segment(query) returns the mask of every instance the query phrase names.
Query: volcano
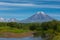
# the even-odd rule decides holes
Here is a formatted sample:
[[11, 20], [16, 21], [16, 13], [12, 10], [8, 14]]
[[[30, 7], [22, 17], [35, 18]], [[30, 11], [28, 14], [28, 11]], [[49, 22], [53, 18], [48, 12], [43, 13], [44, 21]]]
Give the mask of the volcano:
[[21, 21], [23, 23], [27, 23], [38, 22], [45, 22], [52, 21], [54, 19], [46, 14], [44, 13], [46, 12], [40, 11], [42, 12], [38, 12], [30, 17], [26, 19]]

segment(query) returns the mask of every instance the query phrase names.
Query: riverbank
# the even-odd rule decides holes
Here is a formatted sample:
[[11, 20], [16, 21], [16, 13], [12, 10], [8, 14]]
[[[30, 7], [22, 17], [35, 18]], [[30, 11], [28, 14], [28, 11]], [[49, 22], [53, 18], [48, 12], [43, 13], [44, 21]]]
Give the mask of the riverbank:
[[28, 32], [22, 33], [16, 33], [7, 32], [3, 33], [0, 33], [0, 38], [19, 38], [31, 36], [33, 35], [32, 32]]
[[28, 32], [22, 33], [16, 33], [7, 32], [3, 33], [0, 33], [0, 38], [19, 38], [31, 36], [33, 35], [32, 32]]

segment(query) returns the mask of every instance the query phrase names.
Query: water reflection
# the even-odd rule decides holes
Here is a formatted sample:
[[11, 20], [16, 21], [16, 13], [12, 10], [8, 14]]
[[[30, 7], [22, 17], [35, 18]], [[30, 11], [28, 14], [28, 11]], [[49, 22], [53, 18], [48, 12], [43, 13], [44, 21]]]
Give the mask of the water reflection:
[[32, 39], [37, 40], [42, 40], [42, 38], [40, 37], [35, 37]]
[[26, 37], [24, 38], [0, 38], [0, 40], [42, 40], [41, 37]]

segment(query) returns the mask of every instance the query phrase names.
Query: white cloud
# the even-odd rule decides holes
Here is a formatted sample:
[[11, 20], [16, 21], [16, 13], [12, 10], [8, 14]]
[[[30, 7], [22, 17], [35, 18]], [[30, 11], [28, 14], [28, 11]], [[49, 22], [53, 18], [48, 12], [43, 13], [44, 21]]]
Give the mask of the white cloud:
[[15, 2], [26, 1], [60, 1], [60, 0], [3, 0], [6, 1], [10, 1]]
[[13, 8], [0, 8], [0, 10], [11, 10]]
[[47, 1], [60, 1], [60, 0], [44, 0]]
[[0, 2], [0, 5], [9, 6], [33, 6], [35, 4], [24, 4], [14, 3], [10, 3]]
[[60, 17], [60, 14], [47, 14], [54, 17]]
[[60, 1], [60, 0], [34, 0], [37, 1]]
[[60, 8], [60, 5], [37, 5], [38, 7], [43, 8]]
[[60, 20], [60, 14], [56, 14], [52, 13], [53, 14], [49, 13], [48, 15], [53, 18], [57, 20]]
[[45, 5], [39, 4], [41, 5], [33, 4], [27, 4], [15, 3], [10, 3], [0, 2], [0, 6], [18, 6], [16, 7], [22, 6], [26, 6], [33, 7], [44, 8], [60, 8], [60, 5], [53, 5], [43, 4]]
[[23, 8], [12, 8], [4, 7], [0, 7], [0, 10], [12, 10], [21, 9]]

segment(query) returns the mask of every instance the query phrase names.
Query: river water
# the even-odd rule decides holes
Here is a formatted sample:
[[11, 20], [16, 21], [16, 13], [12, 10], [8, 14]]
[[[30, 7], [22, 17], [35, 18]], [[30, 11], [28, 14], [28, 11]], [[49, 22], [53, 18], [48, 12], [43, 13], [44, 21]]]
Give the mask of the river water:
[[41, 37], [26, 37], [24, 38], [0, 38], [0, 40], [42, 40]]

